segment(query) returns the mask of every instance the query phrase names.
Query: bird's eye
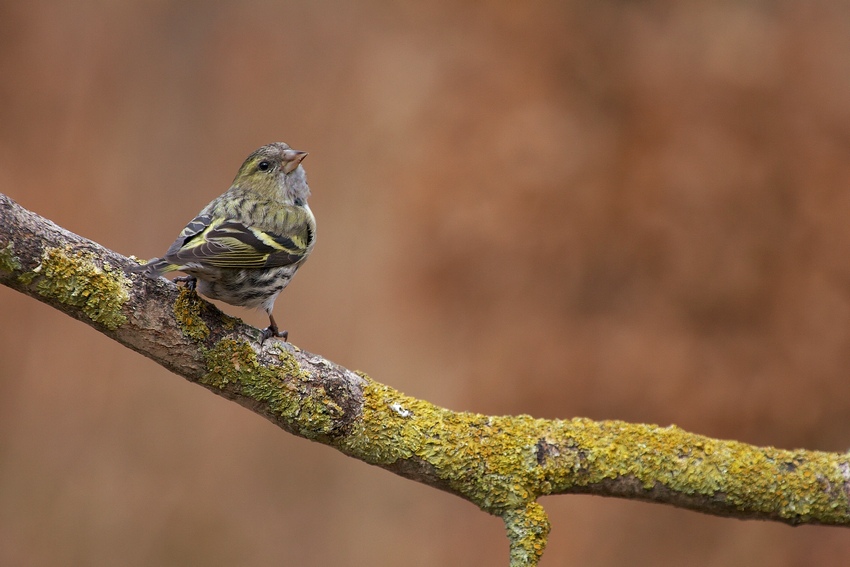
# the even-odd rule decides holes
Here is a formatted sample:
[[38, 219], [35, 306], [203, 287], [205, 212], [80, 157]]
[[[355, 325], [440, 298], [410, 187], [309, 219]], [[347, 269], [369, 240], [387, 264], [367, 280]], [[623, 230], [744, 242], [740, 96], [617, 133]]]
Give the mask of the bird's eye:
[[257, 166], [260, 171], [267, 171], [272, 166], [269, 162], [264, 160], [264, 161], [259, 162], [258, 166]]

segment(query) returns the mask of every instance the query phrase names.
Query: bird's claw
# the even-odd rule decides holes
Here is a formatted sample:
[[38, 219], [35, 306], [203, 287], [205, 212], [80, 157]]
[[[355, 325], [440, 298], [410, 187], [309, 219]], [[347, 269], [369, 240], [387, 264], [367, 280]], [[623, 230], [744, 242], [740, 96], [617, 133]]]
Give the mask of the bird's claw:
[[185, 276], [180, 276], [173, 279], [174, 283], [184, 283], [187, 289], [191, 291], [195, 291], [197, 284], [197, 279], [195, 276], [187, 275]]
[[271, 325], [262, 331], [260, 343], [261, 346], [268, 339], [274, 337], [278, 338], [282, 338], [286, 342], [288, 339], [288, 331], [279, 331], [276, 326]]

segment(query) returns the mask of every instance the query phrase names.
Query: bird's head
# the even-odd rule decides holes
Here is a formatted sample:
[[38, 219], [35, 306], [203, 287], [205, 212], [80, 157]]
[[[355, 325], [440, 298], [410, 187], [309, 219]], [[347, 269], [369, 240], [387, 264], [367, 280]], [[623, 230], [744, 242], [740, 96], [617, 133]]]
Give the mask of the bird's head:
[[270, 199], [281, 200], [288, 204], [304, 205], [310, 193], [305, 174], [301, 161], [307, 156], [307, 152], [292, 149], [286, 143], [277, 142], [262, 147], [253, 152], [245, 161], [240, 168], [233, 182], [233, 186], [254, 191]]

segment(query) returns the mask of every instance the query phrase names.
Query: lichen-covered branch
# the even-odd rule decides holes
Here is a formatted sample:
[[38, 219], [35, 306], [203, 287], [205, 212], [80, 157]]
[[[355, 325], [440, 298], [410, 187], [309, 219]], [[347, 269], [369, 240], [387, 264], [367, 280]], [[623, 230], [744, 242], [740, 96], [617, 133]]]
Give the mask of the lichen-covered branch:
[[546, 543], [550, 523], [536, 499], [548, 494], [585, 493], [653, 501], [723, 516], [811, 524], [850, 525], [850, 456], [845, 454], [757, 447], [742, 443], [708, 438], [670, 427], [582, 419], [546, 420], [524, 416], [491, 416], [451, 411], [404, 394], [285, 342], [268, 341], [260, 348], [258, 330], [223, 314], [198, 296], [167, 281], [128, 272], [134, 261], [69, 232], [27, 210], [0, 193], [0, 283], [53, 306], [180, 375], [263, 416], [289, 432], [330, 445], [348, 455], [416, 481], [451, 492], [504, 519], [511, 544], [511, 565], [536, 565]]

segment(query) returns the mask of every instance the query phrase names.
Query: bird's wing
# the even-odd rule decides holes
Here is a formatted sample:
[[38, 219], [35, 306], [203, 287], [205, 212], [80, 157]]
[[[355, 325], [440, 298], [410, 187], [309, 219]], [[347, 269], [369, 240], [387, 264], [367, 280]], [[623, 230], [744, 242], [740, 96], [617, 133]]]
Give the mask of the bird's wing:
[[212, 218], [208, 215], [200, 215], [190, 222], [166, 253], [165, 259], [174, 264], [184, 266], [195, 264], [212, 267], [241, 269], [279, 267], [294, 264], [302, 260], [308, 252], [314, 234], [308, 221], [282, 226], [284, 234], [279, 234], [232, 219]]

